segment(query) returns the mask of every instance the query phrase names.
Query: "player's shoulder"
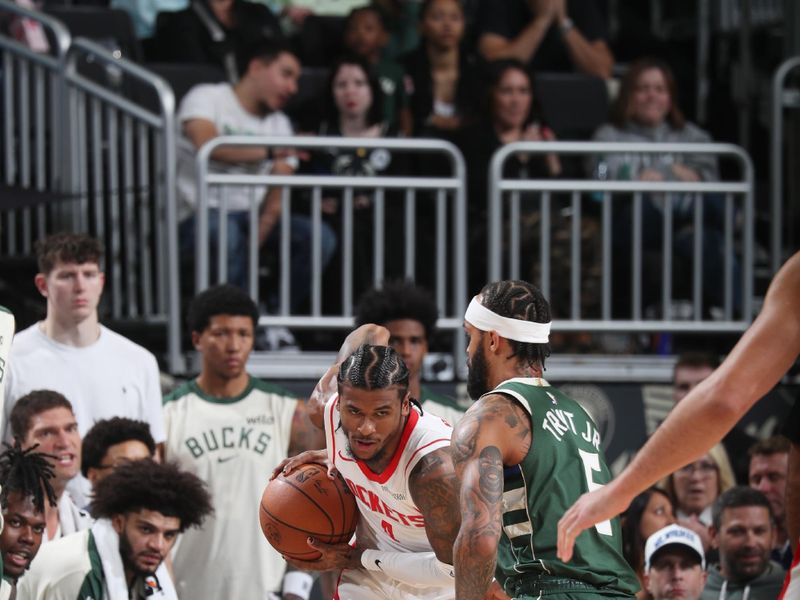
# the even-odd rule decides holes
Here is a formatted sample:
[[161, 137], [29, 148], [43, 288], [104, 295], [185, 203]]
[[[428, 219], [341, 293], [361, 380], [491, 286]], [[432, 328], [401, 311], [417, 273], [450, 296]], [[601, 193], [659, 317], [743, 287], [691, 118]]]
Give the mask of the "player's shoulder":
[[12, 344], [12, 352], [18, 354], [40, 346], [42, 341], [43, 336], [39, 329], [39, 321], [30, 326], [15, 333]]
[[197, 394], [197, 386], [192, 379], [181, 384], [173, 390], [164, 396], [162, 402], [165, 408], [169, 405], [173, 406], [183, 399], [187, 399], [191, 396]]
[[280, 385], [260, 379], [255, 377], [251, 377], [251, 384], [253, 389], [266, 394], [278, 396], [291, 400], [299, 400], [299, 395]]
[[132, 359], [144, 362], [157, 362], [155, 357], [152, 352], [126, 337], [102, 325], [101, 326], [101, 341], [106, 345], [104, 349], [107, 348], [116, 353], [124, 354], [126, 359]]

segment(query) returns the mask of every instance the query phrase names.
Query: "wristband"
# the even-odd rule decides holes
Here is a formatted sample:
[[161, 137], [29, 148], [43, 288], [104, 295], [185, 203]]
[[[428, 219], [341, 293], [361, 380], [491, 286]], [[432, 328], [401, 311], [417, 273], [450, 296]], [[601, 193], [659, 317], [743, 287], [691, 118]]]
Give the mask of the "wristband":
[[301, 571], [289, 571], [284, 576], [282, 586], [282, 595], [292, 594], [301, 598], [304, 600], [308, 600], [313, 586], [314, 578], [312, 575]]

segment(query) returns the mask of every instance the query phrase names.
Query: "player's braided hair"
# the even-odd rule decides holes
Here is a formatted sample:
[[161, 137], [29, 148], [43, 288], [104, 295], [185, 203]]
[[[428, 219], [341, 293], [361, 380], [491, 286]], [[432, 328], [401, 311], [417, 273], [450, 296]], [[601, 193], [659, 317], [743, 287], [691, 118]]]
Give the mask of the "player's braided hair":
[[357, 327], [366, 323], [375, 323], [381, 325], [393, 320], [406, 319], [418, 321], [424, 327], [426, 339], [430, 342], [435, 330], [438, 313], [438, 309], [435, 302], [426, 289], [417, 286], [411, 281], [395, 280], [384, 282], [381, 288], [376, 288], [365, 293], [360, 299], [355, 320]]
[[[488, 284], [480, 292], [482, 305], [499, 315], [505, 317], [541, 323], [547, 323], [552, 319], [549, 304], [537, 287], [527, 282], [519, 280], [505, 280]], [[521, 342], [514, 340], [508, 340], [513, 352], [511, 356], [531, 367], [539, 366], [544, 370], [546, 357], [550, 356], [550, 347], [548, 343], [541, 344]]]
[[363, 344], [341, 364], [337, 379], [339, 385], [346, 384], [356, 388], [368, 390], [379, 389], [384, 389], [394, 386], [399, 386], [401, 399], [405, 395], [408, 388], [409, 372], [401, 356], [390, 347]]
[[57, 506], [57, 498], [50, 481], [54, 476], [53, 468], [47, 459], [56, 457], [47, 454], [36, 452], [37, 444], [25, 450], [22, 449], [20, 439], [16, 438], [13, 446], [3, 442], [6, 449], [0, 456], [0, 484], [2, 488], [0, 495], [0, 502], [4, 506], [8, 506], [8, 497], [13, 491], [26, 498], [31, 496], [36, 510], [43, 513], [45, 509], [45, 498], [51, 506]]

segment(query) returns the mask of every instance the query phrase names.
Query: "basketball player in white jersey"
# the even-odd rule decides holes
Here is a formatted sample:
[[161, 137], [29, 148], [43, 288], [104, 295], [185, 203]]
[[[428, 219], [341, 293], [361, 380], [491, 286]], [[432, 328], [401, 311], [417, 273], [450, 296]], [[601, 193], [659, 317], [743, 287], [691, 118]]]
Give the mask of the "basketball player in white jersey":
[[164, 414], [167, 436], [165, 456], [208, 483], [216, 511], [200, 528], [186, 531], [176, 545], [173, 558], [175, 581], [179, 597], [187, 599], [263, 600], [280, 591], [285, 598], [306, 600], [311, 590], [311, 575], [294, 571], [284, 578], [285, 563], [260, 533], [257, 507], [267, 476], [281, 460], [300, 451], [323, 447], [323, 437], [305, 416], [306, 402], [284, 389], [251, 376], [246, 369], [247, 360], [253, 348], [254, 329], [258, 318], [257, 306], [243, 290], [231, 285], [214, 286], [196, 296], [190, 305], [187, 318], [194, 346], [201, 358], [200, 374], [177, 389], [164, 400]]
[[408, 392], [409, 371], [397, 352], [388, 346], [389, 331], [375, 325], [364, 325], [349, 335], [338, 356], [342, 362], [334, 365], [319, 382], [309, 402], [311, 422], [326, 432], [326, 451], [306, 452], [278, 466], [286, 473], [305, 461], [327, 463], [330, 472], [338, 471], [354, 494], [361, 515], [353, 547], [347, 544], [329, 545], [310, 539], [308, 544], [322, 553], [318, 561], [287, 561], [297, 568], [318, 571], [342, 570], [335, 598], [342, 600], [442, 600], [454, 598], [454, 578], [452, 566], [452, 548], [460, 522], [455, 476], [449, 447], [452, 428], [440, 418], [423, 411]]

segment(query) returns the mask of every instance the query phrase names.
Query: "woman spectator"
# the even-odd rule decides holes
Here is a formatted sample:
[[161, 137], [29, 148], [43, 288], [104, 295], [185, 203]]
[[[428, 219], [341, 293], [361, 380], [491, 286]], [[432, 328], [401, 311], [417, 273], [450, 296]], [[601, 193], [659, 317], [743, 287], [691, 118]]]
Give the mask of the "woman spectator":
[[[677, 89], [671, 70], [663, 61], [645, 57], [633, 63], [623, 79], [618, 97], [612, 109], [611, 122], [598, 128], [592, 140], [603, 142], [674, 143], [711, 143], [712, 139], [708, 133], [686, 120], [677, 103]], [[640, 153], [616, 154], [594, 157], [591, 172], [598, 179], [689, 182], [712, 181], [719, 179], [716, 156], [702, 153]], [[672, 250], [683, 268], [692, 264], [694, 239], [694, 194], [647, 194], [642, 205], [642, 235], [645, 264], [657, 264], [662, 250], [662, 216], [665, 209], [671, 210], [676, 227]], [[703, 199], [703, 252], [704, 298], [707, 307], [724, 305], [723, 207], [722, 198], [717, 195], [706, 195]], [[615, 207], [614, 230], [615, 256], [623, 261], [628, 260], [631, 238], [632, 202], [616, 202]], [[644, 308], [656, 301], [662, 282], [651, 277], [644, 284]], [[624, 272], [615, 274], [614, 281], [629, 281], [629, 277]], [[738, 265], [734, 264], [734, 291], [738, 288]], [[734, 293], [733, 305], [735, 310], [740, 306], [740, 294]], [[619, 298], [623, 300], [631, 295], [620, 290]], [[615, 266], [626, 270], [630, 267], [624, 262]], [[620, 306], [622, 311], [629, 313], [628, 307]], [[652, 275], [658, 270], [644, 269]]]
[[[489, 163], [494, 153], [505, 144], [520, 141], [543, 141], [556, 139], [553, 132], [536, 118], [532, 81], [523, 64], [515, 59], [495, 61], [487, 66], [486, 93], [482, 118], [460, 131], [457, 139], [468, 165], [468, 213], [470, 261], [469, 288], [475, 294], [487, 281], [487, 192]], [[539, 155], [517, 154], [506, 162], [504, 178], [532, 179], [558, 176], [561, 172], [561, 161], [555, 154]]]
[[422, 4], [420, 14], [420, 27], [422, 42], [415, 51], [405, 56], [404, 61], [405, 68], [413, 83], [410, 105], [413, 119], [413, 135], [420, 137], [445, 137], [463, 125], [473, 112], [473, 106], [477, 91], [475, 68], [461, 48], [465, 24], [463, 9], [459, 0], [425, 0]]
[[712, 505], [719, 495], [735, 485], [735, 478], [727, 454], [721, 445], [716, 445], [705, 455], [675, 472], [664, 480], [664, 486], [673, 500], [679, 525], [697, 532], [708, 552], [710, 537], [708, 528], [712, 523]]
[[642, 587], [637, 596], [638, 600], [642, 600], [648, 597], [644, 582], [644, 549], [647, 538], [660, 529], [676, 522], [671, 501], [667, 493], [659, 488], [653, 487], [634, 498], [629, 507], [622, 517], [622, 539], [623, 555], [636, 573]]
[[223, 70], [231, 83], [236, 83], [242, 74], [237, 71], [237, 57], [245, 48], [259, 41], [283, 37], [279, 21], [266, 5], [245, 0], [193, 0], [185, 10], [159, 15], [155, 36], [152, 44], [153, 60], [165, 62], [179, 62], [202, 63], [217, 66]]
[[[332, 67], [325, 105], [325, 117], [318, 130], [319, 135], [350, 138], [369, 138], [392, 137], [396, 135], [396, 129], [389, 126], [383, 119], [383, 97], [379, 80], [367, 59], [353, 54], [337, 60]], [[384, 148], [371, 149], [361, 148], [347, 149], [333, 147], [314, 152], [307, 168], [310, 173], [321, 175], [376, 176], [385, 175], [396, 169], [397, 157]], [[371, 286], [370, 263], [372, 236], [372, 193], [356, 189], [353, 198], [355, 232], [354, 239], [354, 282], [357, 294]], [[322, 210], [332, 227], [338, 231], [342, 220], [341, 191], [329, 189], [323, 191]], [[340, 273], [331, 273], [330, 279], [331, 285], [338, 285]], [[329, 293], [328, 297], [335, 298], [341, 294]], [[387, 228], [387, 235], [391, 234], [391, 229]], [[334, 260], [334, 265], [341, 262]]]

